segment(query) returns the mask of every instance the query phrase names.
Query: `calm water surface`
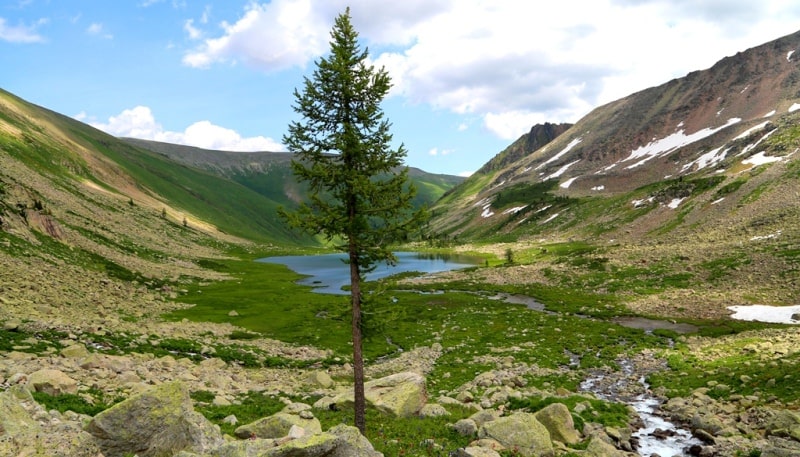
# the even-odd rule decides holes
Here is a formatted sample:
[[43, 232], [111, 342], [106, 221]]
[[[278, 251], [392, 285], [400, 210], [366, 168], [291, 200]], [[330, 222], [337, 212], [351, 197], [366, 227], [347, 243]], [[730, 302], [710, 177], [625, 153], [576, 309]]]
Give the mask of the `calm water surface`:
[[[285, 265], [295, 272], [309, 276], [297, 282], [300, 284], [314, 286], [314, 292], [334, 294], [348, 294], [350, 291], [342, 290], [342, 286], [349, 286], [350, 282], [349, 266], [343, 262], [348, 256], [344, 253], [300, 256], [279, 256], [260, 259], [258, 261]], [[365, 280], [375, 280], [399, 273], [414, 271], [425, 273], [432, 273], [459, 269], [474, 266], [482, 262], [481, 259], [466, 256], [429, 254], [410, 252], [395, 252], [398, 261], [395, 266], [389, 266], [380, 262], [374, 271], [366, 275]]]

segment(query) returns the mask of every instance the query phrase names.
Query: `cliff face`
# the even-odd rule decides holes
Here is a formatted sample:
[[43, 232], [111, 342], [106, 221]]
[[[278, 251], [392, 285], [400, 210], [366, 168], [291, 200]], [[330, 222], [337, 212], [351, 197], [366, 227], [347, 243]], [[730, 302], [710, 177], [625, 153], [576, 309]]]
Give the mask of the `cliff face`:
[[523, 135], [505, 150], [496, 156], [477, 171], [477, 174], [487, 174], [495, 170], [499, 170], [507, 167], [521, 160], [530, 154], [548, 144], [569, 129], [573, 125], [568, 123], [555, 124], [549, 123], [537, 124], [532, 127], [529, 133]]

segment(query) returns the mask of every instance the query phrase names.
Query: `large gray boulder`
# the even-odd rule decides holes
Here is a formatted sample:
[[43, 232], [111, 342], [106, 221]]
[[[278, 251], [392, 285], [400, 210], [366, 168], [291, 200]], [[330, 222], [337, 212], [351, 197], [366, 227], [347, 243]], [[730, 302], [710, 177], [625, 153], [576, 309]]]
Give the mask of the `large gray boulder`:
[[30, 432], [34, 435], [39, 432], [41, 428], [39, 424], [23, 406], [22, 401], [33, 402], [33, 398], [29, 392], [16, 385], [4, 392], [0, 393], [0, 436], [14, 437], [26, 432]]
[[478, 434], [479, 438], [492, 438], [509, 449], [514, 449], [523, 457], [549, 457], [554, 455], [554, 450], [548, 430], [530, 413], [516, 413], [509, 416], [499, 418], [493, 421], [487, 422], [479, 429]]
[[62, 416], [48, 413], [35, 402], [30, 392], [21, 385], [15, 385], [0, 394], [0, 456], [37, 456], [60, 457], [96, 457], [101, 453], [92, 436], [82, 430], [79, 423]]
[[538, 411], [535, 415], [536, 419], [543, 424], [550, 434], [551, 440], [559, 441], [565, 444], [575, 444], [580, 442], [581, 438], [574, 425], [574, 421], [568, 408], [563, 403], [553, 403]]
[[54, 369], [42, 369], [29, 374], [27, 385], [29, 390], [37, 392], [42, 392], [54, 396], [65, 394], [77, 394], [77, 382], [62, 371]]
[[587, 457], [625, 457], [627, 454], [619, 450], [609, 443], [601, 438], [600, 436], [595, 435], [592, 436], [585, 452]]
[[304, 431], [303, 436], [321, 433], [321, 425], [318, 419], [314, 417], [307, 410], [305, 414], [295, 414], [284, 409], [285, 410], [271, 416], [260, 419], [251, 423], [240, 426], [234, 431], [234, 435], [239, 438], [245, 439], [252, 438], [267, 438], [271, 439], [280, 438], [288, 436], [292, 426], [300, 427]]
[[383, 457], [382, 453], [375, 450], [367, 438], [361, 434], [357, 427], [340, 424], [328, 430], [328, 433], [335, 435], [339, 438], [339, 443], [329, 457]]
[[96, 415], [85, 429], [94, 436], [105, 457], [120, 457], [135, 454], [141, 457], [162, 457], [171, 456], [183, 450], [200, 453], [218, 447], [224, 442], [220, 430], [199, 413], [194, 411], [188, 390], [180, 381], [162, 384], [130, 398]]
[[[427, 394], [424, 376], [414, 372], [402, 372], [368, 382], [364, 384], [366, 401], [383, 412], [399, 417], [412, 417], [418, 414], [427, 401]], [[340, 408], [353, 406], [354, 393], [350, 390], [339, 394], [332, 398], [323, 398], [313, 406], [324, 409], [335, 405]]]

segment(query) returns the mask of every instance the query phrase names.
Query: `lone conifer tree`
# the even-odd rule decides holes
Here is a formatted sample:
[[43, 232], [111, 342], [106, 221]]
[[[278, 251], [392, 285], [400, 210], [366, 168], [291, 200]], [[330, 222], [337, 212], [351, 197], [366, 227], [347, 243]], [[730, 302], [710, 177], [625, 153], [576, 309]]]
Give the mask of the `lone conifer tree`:
[[358, 34], [351, 24], [349, 7], [345, 13], [338, 16], [331, 32], [330, 54], [317, 62], [312, 78], [305, 77], [303, 91], [294, 90], [295, 101], [294, 110], [302, 119], [290, 123], [288, 133], [282, 138], [289, 151], [295, 154], [292, 165], [295, 176], [310, 186], [310, 201], [301, 205], [294, 212], [280, 211], [289, 223], [312, 234], [320, 234], [346, 253], [350, 271], [351, 293], [355, 415], [355, 425], [364, 433], [365, 427], [364, 372], [362, 350], [362, 277], [383, 261], [391, 263], [396, 260], [390, 249], [392, 242], [405, 239], [409, 231], [418, 225], [423, 213], [412, 209], [413, 187], [408, 185], [407, 167], [401, 167], [406, 153], [405, 147], [391, 148], [390, 123], [384, 118], [380, 103], [391, 87], [390, 77], [384, 69], [376, 69], [367, 63], [368, 51], [360, 48], [357, 42]]

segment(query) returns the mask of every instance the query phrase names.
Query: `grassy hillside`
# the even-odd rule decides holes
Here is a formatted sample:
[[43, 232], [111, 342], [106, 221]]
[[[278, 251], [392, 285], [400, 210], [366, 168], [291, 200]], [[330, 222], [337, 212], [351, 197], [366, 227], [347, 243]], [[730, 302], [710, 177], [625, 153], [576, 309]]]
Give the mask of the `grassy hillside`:
[[[290, 166], [292, 155], [287, 153], [214, 151], [188, 146], [136, 139], [126, 138], [127, 143], [149, 150], [182, 164], [206, 171], [217, 176], [236, 182], [281, 205], [288, 207], [305, 198], [306, 189], [296, 182]], [[446, 192], [465, 179], [457, 176], [432, 174], [413, 168], [409, 171], [410, 182], [417, 188], [417, 195], [413, 202], [416, 207], [431, 206]]]

